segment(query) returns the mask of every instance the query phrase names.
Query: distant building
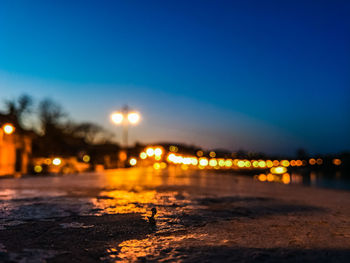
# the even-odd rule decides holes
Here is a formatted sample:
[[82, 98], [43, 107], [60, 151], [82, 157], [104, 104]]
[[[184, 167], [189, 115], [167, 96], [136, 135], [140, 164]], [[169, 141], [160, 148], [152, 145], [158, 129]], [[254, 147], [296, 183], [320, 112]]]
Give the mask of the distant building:
[[25, 174], [28, 172], [28, 168], [32, 149], [32, 140], [34, 133], [30, 131], [26, 131], [19, 126], [17, 119], [13, 116], [5, 114], [0, 114], [0, 176], [6, 175]]

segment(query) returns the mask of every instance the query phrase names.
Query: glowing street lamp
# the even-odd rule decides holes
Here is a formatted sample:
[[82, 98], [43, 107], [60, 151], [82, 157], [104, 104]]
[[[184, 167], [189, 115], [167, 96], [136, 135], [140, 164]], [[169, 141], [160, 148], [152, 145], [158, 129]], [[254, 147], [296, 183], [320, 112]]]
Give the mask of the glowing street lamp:
[[110, 117], [112, 122], [118, 125], [122, 125], [123, 127], [123, 143], [126, 148], [127, 148], [128, 144], [128, 128], [129, 124], [135, 125], [140, 122], [140, 118], [141, 118], [139, 113], [134, 111], [130, 111], [129, 107], [128, 106], [124, 106], [121, 110], [117, 112], [113, 112]]
[[9, 123], [5, 123], [7, 124], [4, 124], [2, 128], [5, 134], [9, 135], [13, 133], [15, 131], [15, 127], [11, 124]]

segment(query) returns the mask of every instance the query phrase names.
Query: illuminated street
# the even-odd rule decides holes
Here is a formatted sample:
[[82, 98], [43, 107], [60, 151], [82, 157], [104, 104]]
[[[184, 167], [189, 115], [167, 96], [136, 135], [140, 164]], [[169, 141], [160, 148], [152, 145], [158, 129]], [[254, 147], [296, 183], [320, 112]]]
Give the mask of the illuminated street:
[[[183, 261], [187, 262], [202, 261], [223, 261], [266, 262], [287, 261], [346, 262], [350, 255], [350, 192], [320, 189], [290, 184], [260, 182], [249, 177], [213, 171], [183, 170], [173, 167], [162, 170], [155, 170], [151, 168], [137, 168], [113, 170], [92, 174], [14, 178], [0, 180], [0, 262], [112, 262], [120, 260], [129, 261]], [[150, 219], [153, 206], [158, 210], [154, 222]]]

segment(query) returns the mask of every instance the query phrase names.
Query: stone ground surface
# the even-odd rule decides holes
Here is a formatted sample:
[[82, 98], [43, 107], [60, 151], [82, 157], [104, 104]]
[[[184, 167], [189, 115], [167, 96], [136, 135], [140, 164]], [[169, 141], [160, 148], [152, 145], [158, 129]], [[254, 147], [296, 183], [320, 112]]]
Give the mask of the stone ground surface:
[[[114, 262], [118, 261], [135, 262], [299, 262], [348, 262], [350, 255], [350, 192], [312, 188], [295, 185], [284, 185], [276, 183], [261, 183], [249, 177], [201, 171], [184, 171], [172, 168], [160, 171], [143, 168], [109, 171], [98, 174], [0, 179], [0, 262]], [[155, 223], [148, 219], [152, 207], [158, 208]]]

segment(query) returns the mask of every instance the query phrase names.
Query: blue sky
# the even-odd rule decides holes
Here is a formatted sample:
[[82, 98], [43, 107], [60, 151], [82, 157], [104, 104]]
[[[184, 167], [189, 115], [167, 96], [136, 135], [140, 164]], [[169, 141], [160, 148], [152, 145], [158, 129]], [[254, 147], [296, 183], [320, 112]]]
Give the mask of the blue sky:
[[75, 121], [91, 120], [115, 131], [120, 138], [120, 130], [109, 122], [109, 113], [127, 103], [142, 113], [142, 123], [131, 130], [131, 141], [151, 142], [161, 140], [191, 143], [210, 148], [244, 149], [272, 153], [294, 153], [297, 148], [302, 147], [313, 153], [337, 152], [350, 149], [350, 20], [350, 1], [73, 1], [0, 1], [0, 95], [2, 99], [13, 98], [24, 92], [32, 95], [37, 99], [51, 97], [61, 103]]

